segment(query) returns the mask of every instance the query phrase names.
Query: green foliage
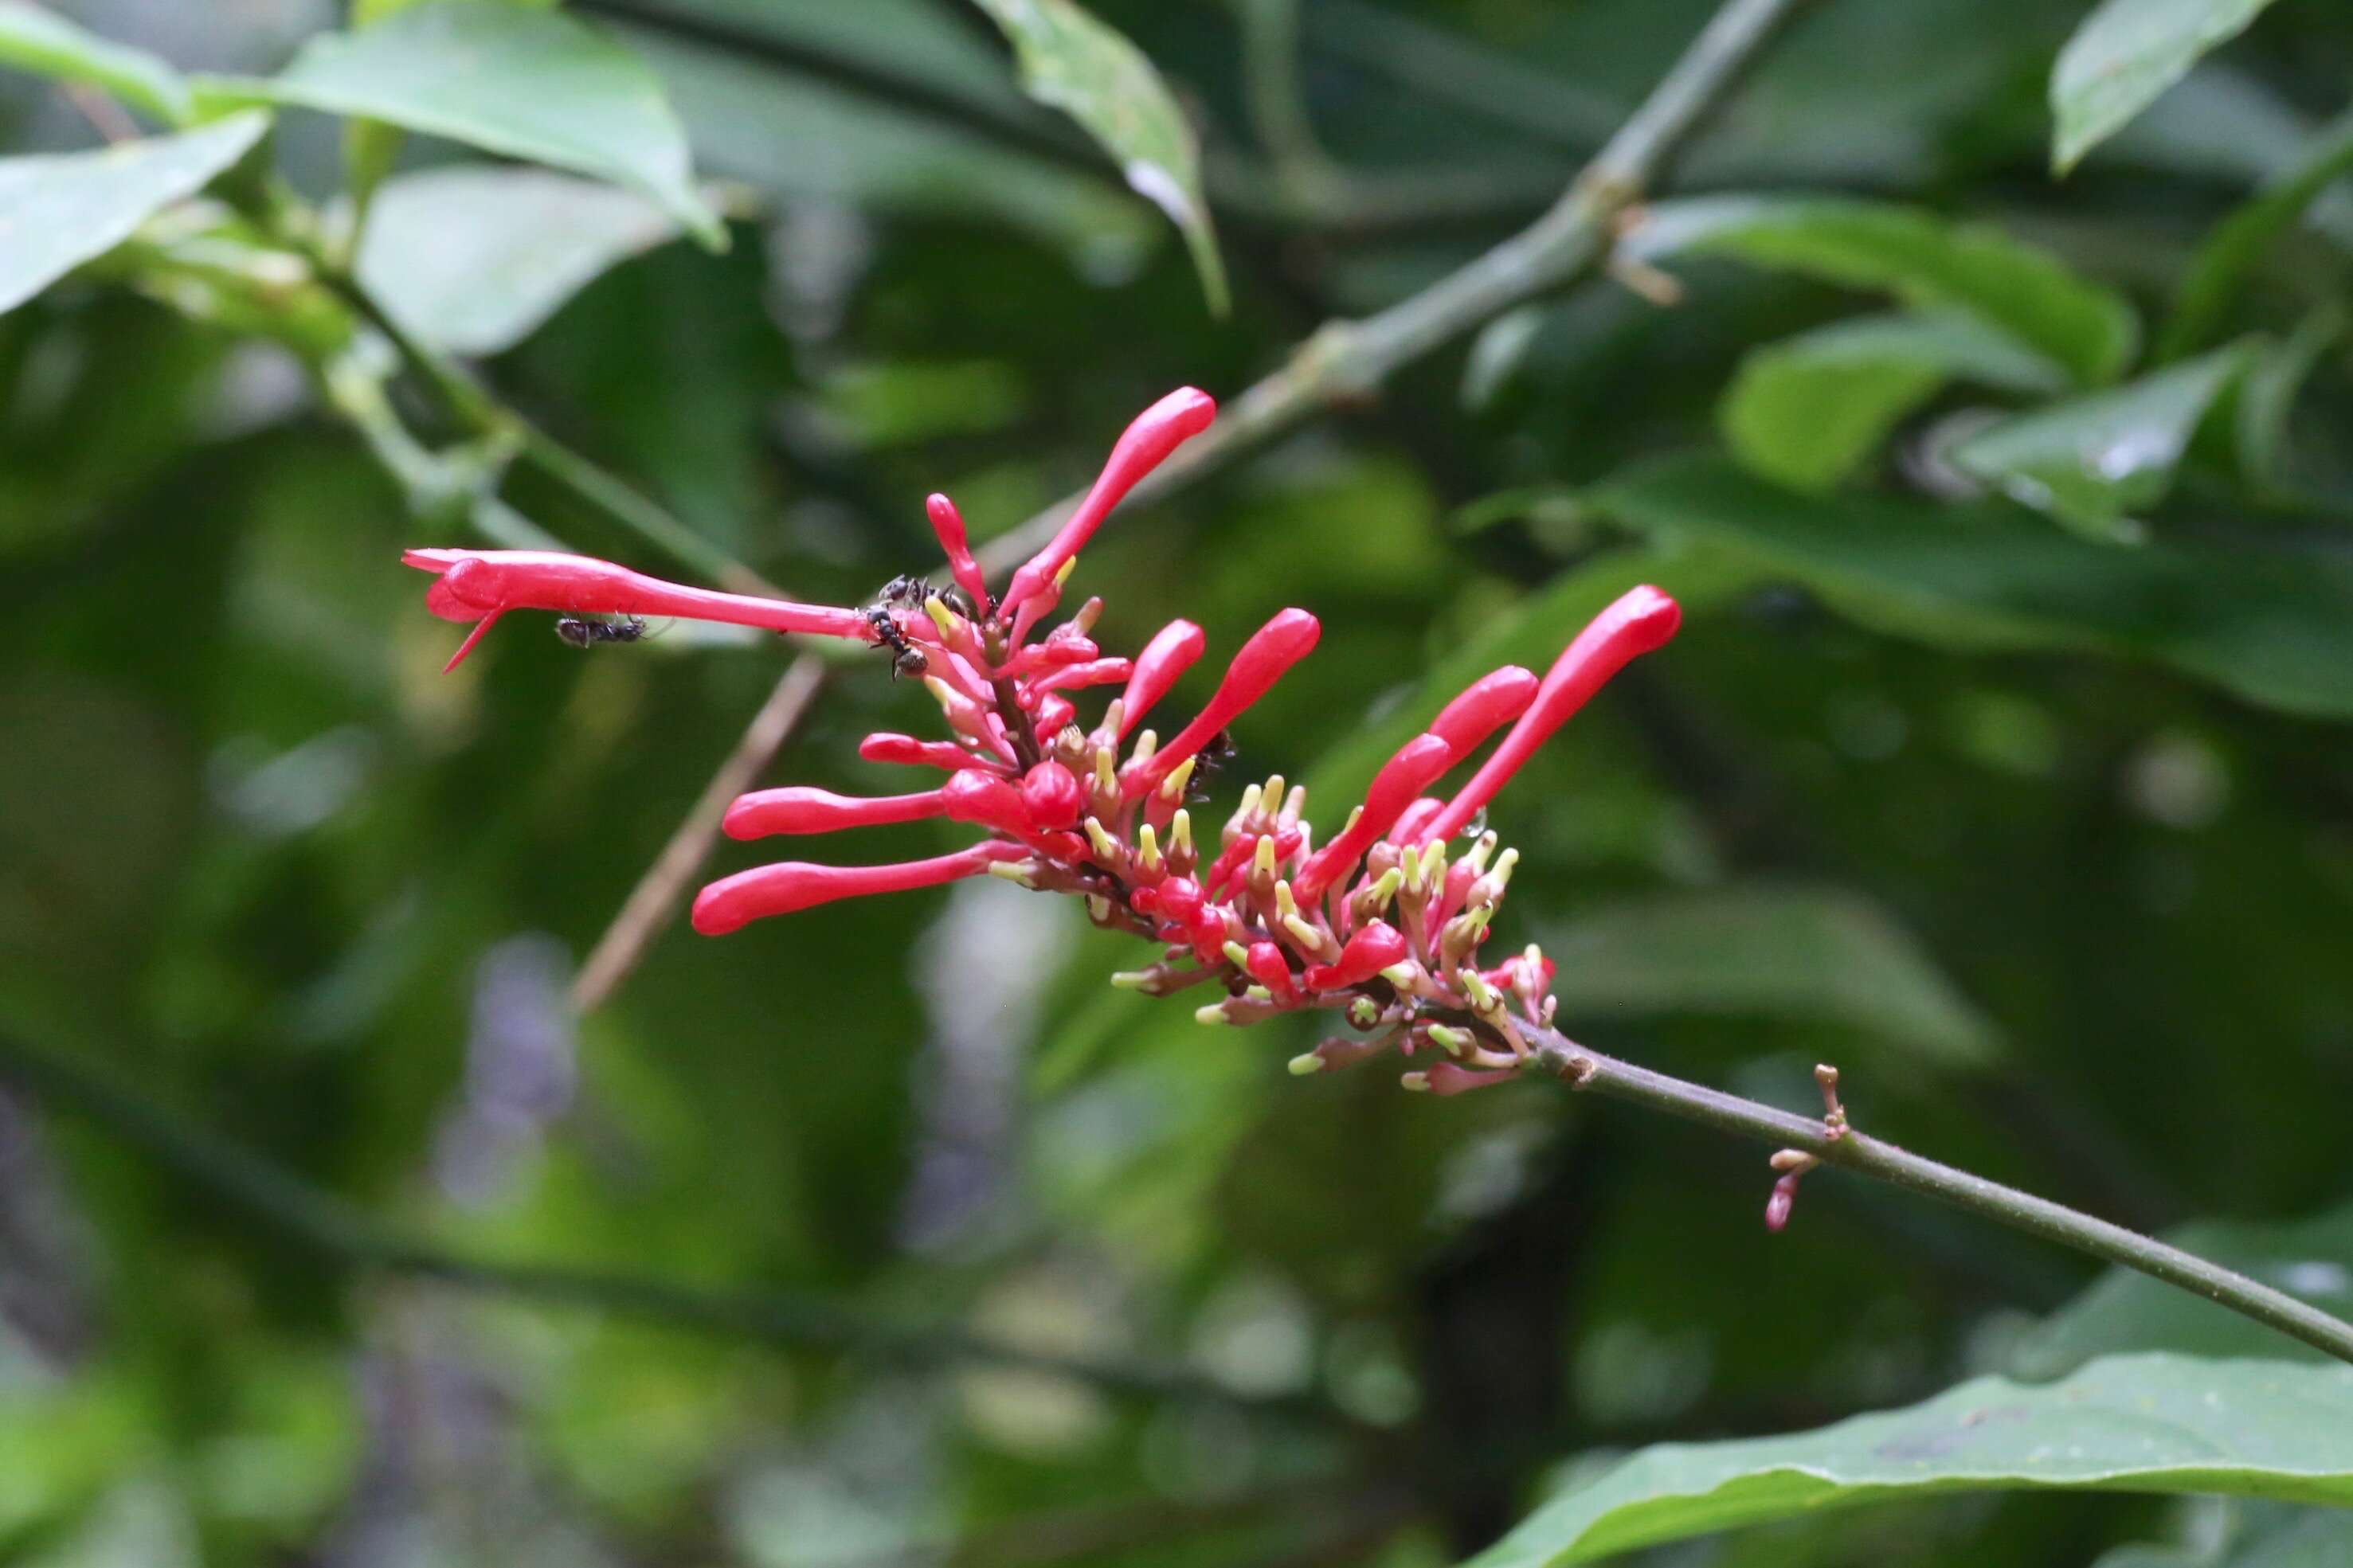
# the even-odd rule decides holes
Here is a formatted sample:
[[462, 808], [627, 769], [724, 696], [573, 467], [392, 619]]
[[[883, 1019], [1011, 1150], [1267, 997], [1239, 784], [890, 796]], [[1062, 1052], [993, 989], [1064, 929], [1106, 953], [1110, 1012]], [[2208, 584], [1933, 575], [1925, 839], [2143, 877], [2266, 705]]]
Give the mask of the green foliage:
[[1212, 314], [1223, 316], [1229, 309], [1228, 285], [1201, 181], [1197, 141], [1182, 110], [1144, 53], [1071, 0], [975, 0], [1013, 43], [1024, 88], [1036, 100], [1061, 110], [1079, 122], [1117, 162], [1126, 184], [1166, 213], [1182, 232]]
[[2051, 79], [2051, 105], [2056, 123], [2052, 149], [2053, 168], [2063, 174], [2189, 72], [2199, 58], [2247, 28], [2272, 0], [2103, 0], [2062, 50]]
[[1656, 1542], [1810, 1510], [1965, 1488], [2021, 1487], [2221, 1493], [2344, 1506], [2353, 1496], [2353, 1371], [2258, 1361], [2216, 1363], [2163, 1354], [2096, 1361], [2059, 1384], [2030, 1387], [1996, 1377], [1971, 1381], [1908, 1410], [1863, 1416], [1803, 1436], [1653, 1448], [1547, 1504], [1477, 1563], [1487, 1568], [1525, 1563], [1554, 1568]]
[[187, 82], [166, 60], [146, 50], [127, 47], [95, 35], [46, 7], [30, 4], [0, 5], [0, 64], [100, 89], [164, 124], [176, 126], [189, 120], [194, 101]]

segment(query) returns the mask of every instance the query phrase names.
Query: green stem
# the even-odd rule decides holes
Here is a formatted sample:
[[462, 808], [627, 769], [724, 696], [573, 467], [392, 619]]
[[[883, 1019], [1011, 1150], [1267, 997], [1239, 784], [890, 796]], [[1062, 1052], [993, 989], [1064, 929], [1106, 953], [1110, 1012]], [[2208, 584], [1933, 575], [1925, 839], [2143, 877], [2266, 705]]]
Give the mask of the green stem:
[[[1727, 0], [1651, 94], [1555, 204], [1532, 224], [1423, 290], [1360, 322], [1330, 321], [1303, 342], [1282, 367], [1239, 395], [1214, 426], [1182, 447], [1132, 493], [1145, 503], [1172, 495], [1333, 405], [1368, 395], [1395, 372], [1483, 325], [1504, 311], [1585, 276], [1607, 258], [1616, 218], [1654, 185], [1688, 137], [1733, 88], [1772, 36], [1805, 0]], [[994, 541], [979, 553], [990, 570], [1009, 570], [1050, 539], [1080, 499], [1076, 494]]]
[[1825, 1164], [1873, 1176], [2207, 1298], [2348, 1363], [2353, 1363], [2353, 1326], [2295, 1298], [2166, 1243], [1850, 1130], [1833, 1136], [1824, 1121], [1780, 1110], [1595, 1052], [1547, 1031], [1539, 1050], [1576, 1089], [1640, 1104], [1737, 1136], [1808, 1152]]
[[218, 1133], [189, 1124], [160, 1103], [81, 1063], [0, 1032], [0, 1076], [57, 1108], [80, 1111], [173, 1173], [227, 1200], [301, 1245], [343, 1267], [428, 1280], [455, 1288], [594, 1310], [621, 1313], [786, 1345], [851, 1352], [918, 1367], [972, 1362], [1073, 1378], [1110, 1393], [1144, 1397], [1189, 1397], [1329, 1422], [1335, 1413], [1316, 1401], [1295, 1397], [1262, 1399], [1231, 1394], [1175, 1365], [1066, 1356], [1028, 1350], [951, 1324], [898, 1321], [855, 1305], [806, 1293], [710, 1291], [620, 1273], [469, 1258], [408, 1236]]

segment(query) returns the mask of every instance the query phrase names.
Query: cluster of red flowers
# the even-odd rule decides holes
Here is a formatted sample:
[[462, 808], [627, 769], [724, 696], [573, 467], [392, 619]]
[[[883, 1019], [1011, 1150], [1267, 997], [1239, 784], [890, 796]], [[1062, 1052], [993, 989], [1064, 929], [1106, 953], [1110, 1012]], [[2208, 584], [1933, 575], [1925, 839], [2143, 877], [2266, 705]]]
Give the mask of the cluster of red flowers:
[[[1291, 1064], [1301, 1074], [1348, 1065], [1392, 1047], [1435, 1064], [1407, 1075], [1408, 1087], [1448, 1094], [1506, 1078], [1551, 1028], [1553, 965], [1535, 947], [1492, 963], [1480, 955], [1518, 857], [1483, 829], [1457, 847], [1490, 800], [1566, 719], [1632, 658], [1665, 643], [1680, 621], [1674, 601], [1647, 586], [1622, 595], [1572, 641], [1545, 677], [1508, 666], [1477, 679], [1389, 759], [1337, 835], [1319, 847], [1304, 815], [1304, 790], [1275, 777], [1250, 785], [1214, 838], [1196, 831], [1187, 800], [1204, 751], [1224, 749], [1226, 729], [1316, 645], [1320, 624], [1304, 609], [1283, 609], [1241, 645], [1208, 706], [1164, 741], [1143, 722], [1206, 648], [1202, 628], [1181, 619], [1162, 629], [1134, 659], [1104, 656], [1091, 636], [1103, 605], [1092, 597], [1045, 633], [1082, 547], [1134, 485], [1215, 416], [1211, 399], [1189, 387], [1166, 396], [1129, 426], [1093, 488], [1057, 534], [992, 599], [955, 505], [934, 494], [926, 506], [955, 589], [900, 584], [873, 610], [818, 606], [678, 586], [588, 558], [533, 552], [411, 550], [404, 561], [439, 574], [427, 599], [436, 616], [475, 624], [452, 667], [500, 616], [521, 607], [578, 615], [685, 616], [889, 645], [901, 669], [920, 670], [954, 738], [938, 742], [878, 732], [860, 747], [865, 759], [944, 771], [938, 788], [870, 799], [794, 786], [744, 795], [726, 814], [725, 831], [742, 839], [943, 817], [986, 830], [970, 847], [934, 858], [868, 868], [783, 861], [714, 881], [695, 900], [693, 925], [707, 935], [845, 898], [931, 886], [984, 873], [1083, 899], [1092, 919], [1165, 945], [1160, 960], [1113, 983], [1158, 995], [1208, 983], [1224, 994], [1195, 1014], [1205, 1024], [1244, 1024], [1306, 1007], [1340, 1010], [1349, 1028]], [[1504, 726], [1512, 726], [1482, 766], [1450, 797], [1425, 793]], [[1078, 719], [1078, 693], [1120, 685], [1091, 727]]]

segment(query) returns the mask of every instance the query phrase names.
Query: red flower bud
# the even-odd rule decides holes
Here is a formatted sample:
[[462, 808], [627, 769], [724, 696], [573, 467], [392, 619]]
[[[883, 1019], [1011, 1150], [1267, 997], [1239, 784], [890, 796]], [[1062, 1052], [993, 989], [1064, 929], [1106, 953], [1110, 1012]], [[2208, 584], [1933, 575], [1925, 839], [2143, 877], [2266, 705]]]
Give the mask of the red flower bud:
[[1039, 700], [1035, 716], [1037, 728], [1041, 736], [1052, 737], [1071, 722], [1075, 715], [1075, 706], [1070, 700], [1057, 693], [1049, 693]]
[[1392, 838], [1395, 843], [1409, 845], [1420, 841], [1423, 830], [1445, 807], [1446, 802], [1440, 797], [1424, 796], [1410, 804], [1393, 826]]
[[1407, 938], [1384, 921], [1373, 920], [1352, 934], [1335, 963], [1310, 965], [1304, 973], [1303, 983], [1308, 991], [1322, 992], [1342, 989], [1360, 984], [1410, 955]]
[[692, 910], [692, 927], [705, 936], [727, 934], [755, 919], [797, 911], [841, 899], [939, 885], [982, 873], [991, 863], [1022, 858], [1029, 853], [1024, 847], [997, 841], [986, 841], [956, 853], [925, 860], [873, 867], [843, 867], [786, 862], [756, 868], [710, 884], [699, 893]]
[[1053, 588], [1056, 574], [1084, 546], [1108, 514], [1136, 483], [1166, 459], [1180, 443], [1208, 427], [1217, 413], [1214, 401], [1198, 389], [1185, 387], [1166, 395], [1136, 417], [1116, 443], [1098, 479], [1051, 542], [1016, 572], [1006, 592], [999, 612], [1019, 611], [1032, 596]]
[[1545, 677], [1533, 703], [1489, 760], [1437, 817], [1419, 829], [1420, 843], [1450, 837], [1470, 821], [1565, 721], [1634, 657], [1661, 647], [1672, 637], [1681, 620], [1676, 603], [1656, 588], [1646, 585], [1631, 589], [1599, 614], [1566, 648]]
[[1142, 763], [1133, 764], [1121, 775], [1124, 791], [1130, 799], [1149, 793], [1178, 764], [1195, 753], [1241, 712], [1261, 698], [1285, 672], [1314, 647], [1321, 632], [1316, 616], [1298, 608], [1282, 610], [1247, 641], [1235, 657], [1210, 703], [1185, 729]]
[[1423, 789], [1448, 770], [1458, 752], [1452, 742], [1434, 732], [1419, 735], [1398, 751], [1378, 773], [1368, 790], [1363, 808], [1353, 826], [1312, 857], [1293, 882], [1294, 893], [1303, 903], [1309, 902], [1348, 872], [1366, 848], [1385, 834]]
[[1518, 666], [1505, 666], [1480, 678], [1450, 702], [1431, 722], [1428, 731], [1445, 737], [1457, 757], [1465, 757], [1497, 729], [1525, 713], [1541, 686], [1535, 674]]
[[864, 738], [858, 751], [860, 757], [871, 762], [911, 765], [929, 765], [955, 771], [974, 767], [989, 767], [995, 764], [952, 742], [921, 741], [910, 736], [891, 732], [874, 732]]
[[1289, 1003], [1297, 996], [1296, 981], [1282, 949], [1272, 942], [1261, 941], [1251, 943], [1247, 950], [1247, 971], [1251, 978], [1266, 987], [1278, 1001]]
[[1467, 1068], [1451, 1061], [1438, 1061], [1423, 1072], [1424, 1086], [1428, 1093], [1440, 1097], [1447, 1097], [1511, 1080], [1516, 1074], [1509, 1068], [1487, 1070]]
[[1129, 679], [1134, 667], [1128, 659], [1113, 658], [1071, 664], [1051, 671], [1028, 683], [1024, 693], [1041, 693], [1053, 690], [1083, 689]]
[[1031, 820], [1039, 827], [1052, 829], [1067, 828], [1077, 823], [1084, 804], [1084, 793], [1074, 775], [1064, 764], [1049, 759], [1029, 769], [1020, 786], [1024, 805]]
[[404, 563], [439, 574], [427, 594], [427, 609], [443, 619], [480, 623], [444, 668], [455, 668], [501, 614], [525, 607], [570, 614], [628, 614], [672, 616], [762, 627], [782, 633], [808, 633], [873, 641], [871, 627], [860, 611], [725, 593], [670, 584], [599, 559], [550, 552], [417, 549], [403, 552]]
[[944, 813], [951, 820], [985, 826], [998, 832], [1018, 836], [1032, 833], [1038, 826], [1029, 815], [1022, 789], [1002, 778], [975, 769], [955, 773], [939, 791]]
[[814, 787], [789, 786], [745, 794], [731, 804], [723, 819], [723, 831], [732, 838], [747, 840], [773, 835], [822, 833], [860, 826], [896, 824], [939, 816], [946, 809], [941, 790], [876, 798], [849, 797]]
[[926, 513], [942, 547], [955, 583], [970, 596], [974, 607], [985, 614], [989, 604], [984, 574], [968, 547], [966, 528], [957, 509], [946, 495], [935, 493], [926, 499]]
[[1200, 885], [1187, 878], [1168, 878], [1155, 890], [1159, 910], [1172, 919], [1181, 922], [1189, 921], [1201, 908], [1203, 896]]
[[1182, 673], [1199, 658], [1205, 647], [1205, 634], [1198, 625], [1182, 619], [1169, 623], [1157, 633], [1135, 658], [1132, 676], [1122, 698], [1122, 721], [1118, 738], [1124, 741], [1142, 719], [1172, 687]]

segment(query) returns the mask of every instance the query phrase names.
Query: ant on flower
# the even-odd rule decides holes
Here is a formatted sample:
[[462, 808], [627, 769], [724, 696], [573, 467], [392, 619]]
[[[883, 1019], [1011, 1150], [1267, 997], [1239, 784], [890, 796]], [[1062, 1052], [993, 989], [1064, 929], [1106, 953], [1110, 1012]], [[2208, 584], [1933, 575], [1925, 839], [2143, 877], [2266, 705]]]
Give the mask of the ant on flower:
[[634, 644], [648, 636], [648, 622], [643, 616], [623, 616], [610, 621], [568, 616], [558, 618], [554, 624], [555, 635], [568, 646], [585, 650], [599, 645], [613, 644], [620, 645]]

